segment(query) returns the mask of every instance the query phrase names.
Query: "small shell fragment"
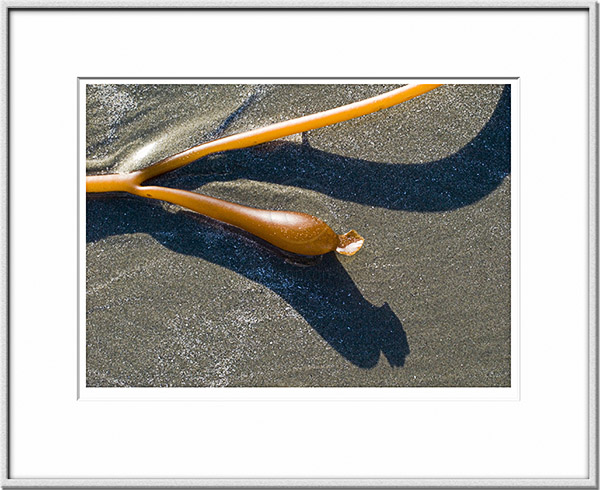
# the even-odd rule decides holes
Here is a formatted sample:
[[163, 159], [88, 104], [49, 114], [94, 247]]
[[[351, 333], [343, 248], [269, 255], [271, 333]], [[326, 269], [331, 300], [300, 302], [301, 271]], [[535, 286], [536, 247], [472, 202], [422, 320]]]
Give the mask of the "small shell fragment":
[[364, 242], [364, 238], [360, 235], [354, 230], [350, 230], [350, 231], [343, 235], [338, 235], [339, 240], [339, 244], [335, 251], [341, 254], [350, 256], [353, 255], [360, 250]]

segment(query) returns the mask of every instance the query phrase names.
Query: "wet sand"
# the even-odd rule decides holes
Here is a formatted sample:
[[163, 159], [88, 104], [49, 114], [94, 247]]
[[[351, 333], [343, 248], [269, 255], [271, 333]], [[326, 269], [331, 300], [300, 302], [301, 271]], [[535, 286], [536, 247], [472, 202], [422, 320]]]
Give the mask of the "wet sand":
[[[154, 180], [153, 184], [192, 190], [255, 207], [301, 211], [320, 217], [339, 234], [354, 228], [367, 239], [363, 248], [352, 258], [332, 254], [300, 265], [248, 235], [171, 205], [122, 194], [96, 195], [87, 197], [86, 252], [86, 381], [88, 386], [510, 386], [510, 91], [500, 85], [449, 85], [379, 113], [248, 149], [212, 155]], [[144, 167], [165, 156], [212, 139], [337, 106], [390, 90], [391, 85], [320, 85], [132, 86], [90, 86], [87, 95], [87, 173], [125, 172]]]

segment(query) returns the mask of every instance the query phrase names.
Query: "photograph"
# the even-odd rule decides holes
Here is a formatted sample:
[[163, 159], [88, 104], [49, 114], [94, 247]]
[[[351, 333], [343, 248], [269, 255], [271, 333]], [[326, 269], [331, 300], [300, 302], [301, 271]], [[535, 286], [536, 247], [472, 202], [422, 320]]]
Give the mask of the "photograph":
[[154, 387], [308, 387], [512, 387], [511, 336], [511, 207], [512, 184], [511, 107], [518, 87], [514, 80], [417, 83], [412, 81], [345, 79], [208, 80], [80, 79], [80, 147], [86, 151], [79, 178], [84, 189], [83, 215], [85, 286], [82, 299], [86, 325], [79, 325], [85, 388]]

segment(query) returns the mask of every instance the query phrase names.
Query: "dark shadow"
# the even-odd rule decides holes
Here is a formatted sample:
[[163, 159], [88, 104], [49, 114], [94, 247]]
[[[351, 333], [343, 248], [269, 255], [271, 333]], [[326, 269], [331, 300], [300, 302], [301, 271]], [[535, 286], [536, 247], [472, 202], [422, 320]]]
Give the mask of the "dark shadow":
[[[511, 171], [510, 85], [506, 85], [491, 117], [475, 138], [458, 152], [438, 161], [421, 164], [389, 164], [344, 157], [311, 148], [304, 134], [303, 143], [275, 142], [248, 149], [224, 152], [207, 157], [175, 172], [151, 180], [152, 184], [195, 190], [208, 182], [244, 179], [294, 186], [319, 192], [342, 200], [391, 209], [424, 212], [451, 210], [474, 203], [492, 192]], [[400, 142], [404, 136], [398, 133], [397, 138]]]
[[[87, 216], [86, 241], [92, 242], [107, 236], [128, 233], [148, 233], [164, 246], [178, 253], [191, 255], [229, 269], [274, 291], [302, 316], [333, 348], [349, 361], [363, 369], [377, 366], [382, 351], [391, 366], [403, 366], [409, 350], [406, 334], [398, 318], [387, 304], [377, 307], [366, 301], [344, 268], [332, 253], [316, 259], [300, 258], [308, 266], [319, 260], [319, 267], [303, 267], [290, 263], [291, 256], [280, 256], [268, 246], [246, 234], [191, 213], [168, 214], [160, 207], [137, 198], [111, 199], [109, 195], [87, 199]], [[215, 226], [221, 228], [218, 233], [214, 233]]]

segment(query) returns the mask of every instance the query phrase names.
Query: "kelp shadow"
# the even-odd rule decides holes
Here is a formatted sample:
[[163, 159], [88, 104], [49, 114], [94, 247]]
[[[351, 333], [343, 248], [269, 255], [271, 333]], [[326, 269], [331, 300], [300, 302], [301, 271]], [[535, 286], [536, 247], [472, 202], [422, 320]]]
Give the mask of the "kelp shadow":
[[244, 179], [286, 185], [291, 185], [325, 194], [341, 200], [390, 209], [420, 212], [432, 212], [456, 209], [476, 202], [486, 196], [499, 186], [511, 170], [511, 85], [506, 85], [491, 117], [474, 139], [456, 153], [437, 161], [420, 164], [391, 164], [344, 157], [312, 148], [307, 144], [284, 142], [274, 142], [247, 149], [224, 152], [207, 157], [173, 173], [158, 177], [151, 182], [154, 184], [195, 190], [208, 182]]
[[[166, 212], [160, 206], [150, 205], [140, 199], [113, 199], [104, 196], [87, 199], [87, 216], [86, 241], [91, 242], [107, 236], [128, 233], [147, 233], [164, 246], [178, 253], [191, 255], [226, 268], [267, 287], [280, 296], [297, 312], [345, 359], [362, 368], [371, 368], [378, 364], [382, 352], [391, 366], [403, 366], [409, 350], [406, 334], [398, 318], [387, 304], [377, 308], [364, 298], [342, 265], [332, 253], [311, 261], [320, 261], [317, 267], [300, 267], [248, 235], [230, 230], [226, 226], [191, 213], [183, 212], [165, 218]], [[215, 234], [215, 226], [220, 228]]]

